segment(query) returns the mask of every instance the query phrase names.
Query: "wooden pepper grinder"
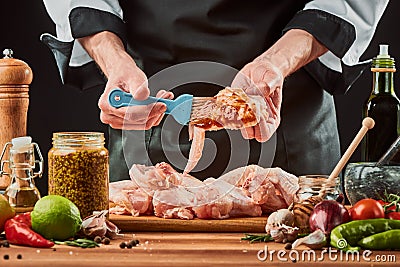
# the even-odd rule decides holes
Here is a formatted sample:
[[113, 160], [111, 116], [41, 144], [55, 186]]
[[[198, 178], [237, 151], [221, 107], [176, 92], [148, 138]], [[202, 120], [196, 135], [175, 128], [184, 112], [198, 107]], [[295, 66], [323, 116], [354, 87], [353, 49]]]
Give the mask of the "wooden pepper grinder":
[[[27, 128], [27, 116], [29, 101], [28, 90], [33, 78], [33, 74], [31, 69], [26, 62], [12, 58], [13, 52], [11, 49], [5, 49], [3, 52], [4, 57], [0, 61], [0, 151], [2, 150], [6, 143], [11, 141], [14, 137], [26, 136]], [[0, 178], [0, 191], [4, 191], [10, 183], [10, 177], [3, 174]], [[4, 159], [8, 159], [8, 155], [4, 155]], [[7, 165], [5, 170], [9, 170]]]

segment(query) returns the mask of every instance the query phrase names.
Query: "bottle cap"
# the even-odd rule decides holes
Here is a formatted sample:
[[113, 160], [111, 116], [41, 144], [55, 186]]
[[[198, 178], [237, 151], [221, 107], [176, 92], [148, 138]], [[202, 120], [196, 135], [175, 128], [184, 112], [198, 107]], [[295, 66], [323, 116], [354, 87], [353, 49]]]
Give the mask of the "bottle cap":
[[372, 59], [371, 70], [373, 72], [394, 72], [396, 71], [395, 64], [395, 60], [389, 54], [389, 45], [385, 44], [380, 44], [379, 47], [379, 54], [375, 57]]
[[390, 56], [388, 52], [389, 48], [389, 45], [385, 44], [380, 44], [379, 47], [379, 56], [378, 54], [377, 58], [390, 58]]

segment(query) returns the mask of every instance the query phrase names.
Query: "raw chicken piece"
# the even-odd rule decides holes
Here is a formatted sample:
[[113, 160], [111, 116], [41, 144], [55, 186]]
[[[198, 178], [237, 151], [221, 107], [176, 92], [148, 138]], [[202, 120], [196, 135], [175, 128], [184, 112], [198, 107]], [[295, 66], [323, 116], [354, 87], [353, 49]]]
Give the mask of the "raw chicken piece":
[[152, 208], [152, 198], [142, 190], [136, 186], [136, 184], [129, 180], [110, 183], [109, 188], [110, 214], [130, 214], [133, 216], [138, 216], [142, 214], [148, 213]]
[[193, 208], [193, 210], [198, 218], [203, 219], [226, 219], [230, 217], [230, 212], [232, 211], [233, 207], [233, 203], [231, 199], [227, 197], [222, 197], [217, 200], [209, 204], [208, 204]]
[[137, 189], [137, 186], [133, 181], [129, 180], [120, 180], [122, 181], [112, 182], [109, 185], [109, 189], [110, 195], [113, 195], [119, 193], [120, 190], [124, 190]]
[[299, 189], [298, 178], [295, 176], [285, 171], [280, 168], [270, 168], [269, 171], [268, 177], [271, 181], [276, 187], [277, 189], [281, 194], [285, 201], [287, 205], [290, 205], [292, 202], [297, 201], [297, 194], [296, 194]]
[[226, 191], [221, 192], [220, 188], [212, 185], [211, 184], [214, 179], [210, 178], [203, 182], [203, 187], [196, 191], [197, 205], [192, 208], [198, 218], [203, 219], [223, 219], [231, 217], [229, 215], [233, 208], [233, 203], [232, 198], [228, 197], [228, 192]]
[[191, 208], [201, 204], [200, 203], [204, 198], [201, 193], [205, 191], [205, 184], [201, 181], [187, 174], [181, 174], [172, 169], [166, 168], [171, 166], [166, 163], [157, 164], [155, 168], [164, 168], [169, 170], [166, 179], [170, 181], [169, 188], [156, 190], [153, 196], [153, 203], [155, 215], [159, 217], [168, 218], [193, 219], [194, 214]]
[[190, 140], [193, 140], [190, 150], [188, 162], [183, 173], [188, 173], [194, 169], [201, 157], [204, 144], [206, 130], [219, 130], [224, 128], [234, 130], [254, 126], [259, 122], [263, 112], [267, 110], [266, 104], [264, 98], [260, 96], [248, 96], [242, 89], [226, 87], [210, 100], [207, 101], [199, 107], [193, 108], [189, 125], [189, 136]]
[[110, 211], [109, 209], [110, 214], [132, 214], [131, 212], [132, 210], [134, 215], [136, 212], [134, 211], [132, 203], [129, 200], [127, 193], [127, 191], [131, 190], [135, 190], [137, 188], [136, 186], [132, 181], [128, 180], [124, 180], [122, 181], [114, 182], [109, 184], [109, 201], [110, 201], [109, 205]]
[[192, 213], [191, 208], [196, 201], [196, 195], [188, 191], [182, 186], [177, 186], [166, 190], [160, 190], [155, 192], [153, 199], [154, 212], [157, 217], [169, 218], [192, 219], [194, 218], [193, 211]]
[[158, 168], [153, 166], [149, 166], [134, 164], [129, 172], [131, 180], [134, 182], [137, 188], [140, 188], [146, 192], [150, 195], [153, 195], [155, 190], [164, 189], [169, 188], [169, 182], [167, 178], [170, 174], [163, 168]]
[[263, 168], [257, 165], [250, 165], [248, 166], [239, 168], [227, 173], [219, 178], [229, 183], [240, 187], [247, 191], [248, 195], [252, 198], [254, 202], [260, 204], [264, 212], [269, 212], [288, 207], [293, 201], [299, 188], [298, 182], [298, 178], [295, 176], [286, 172], [279, 168]]
[[237, 168], [225, 174], [218, 178], [238, 187], [242, 187], [246, 182], [249, 179], [257, 175], [266, 176], [267, 170], [257, 165], [248, 165], [248, 166]]
[[252, 199], [247, 196], [245, 191], [220, 179], [209, 178], [203, 182], [207, 185], [204, 194], [208, 199], [201, 201], [200, 203], [205, 201], [207, 204], [192, 208], [198, 218], [207, 219], [220, 219], [238, 216], [260, 216], [262, 213], [260, 206], [255, 203]]
[[153, 195], [154, 191], [167, 189], [174, 185], [181, 185], [197, 187], [203, 183], [189, 174], [182, 175], [175, 170], [168, 164], [164, 162], [160, 162], [154, 166], [147, 166], [136, 164], [132, 166], [129, 172], [131, 180], [136, 184], [138, 188], [141, 188], [147, 192], [151, 195]]
[[189, 158], [186, 166], [184, 170], [184, 174], [186, 174], [192, 171], [195, 167], [200, 159], [201, 158], [204, 145], [205, 135], [205, 130], [201, 128], [191, 125], [189, 127], [189, 135], [192, 140], [192, 144], [190, 149]]
[[266, 110], [266, 104], [264, 98], [260, 96], [248, 96], [242, 89], [226, 87], [211, 99], [207, 101], [199, 107], [193, 108], [190, 124], [206, 130], [234, 129], [241, 129], [247, 127], [255, 126], [260, 121], [261, 113]]
[[187, 174], [181, 174], [174, 170], [169, 164], [162, 162], [153, 166], [133, 165], [130, 171], [130, 175], [136, 186], [149, 195], [152, 196], [152, 203], [155, 215], [159, 217], [168, 218], [193, 219], [193, 213], [190, 209], [186, 209], [186, 207], [191, 207], [195, 201], [195, 195], [187, 189], [196, 190], [204, 185], [201, 181]]
[[192, 219], [195, 214], [198, 218], [205, 219], [223, 219], [228, 218], [233, 206], [233, 202], [231, 198], [227, 196], [227, 192], [219, 190], [214, 186], [210, 186], [204, 183], [203, 182], [201, 187], [196, 187], [188, 188], [180, 185], [170, 189], [157, 191], [154, 193], [153, 203], [156, 216], [166, 218]]
[[250, 194], [252, 199], [257, 203], [261, 205], [261, 208], [264, 213], [270, 213], [280, 209], [287, 208], [289, 205], [282, 196], [280, 191], [277, 189], [276, 185], [272, 183], [269, 179], [260, 175], [257, 175], [252, 178], [252, 180], [247, 180], [247, 184], [242, 187]]

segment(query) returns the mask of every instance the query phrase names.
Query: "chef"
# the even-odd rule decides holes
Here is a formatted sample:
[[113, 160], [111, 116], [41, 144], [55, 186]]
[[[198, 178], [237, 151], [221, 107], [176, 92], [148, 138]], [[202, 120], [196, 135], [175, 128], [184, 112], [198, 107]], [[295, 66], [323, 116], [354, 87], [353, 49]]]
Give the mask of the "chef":
[[150, 95], [171, 99], [184, 93], [200, 96], [213, 96], [222, 88], [230, 85], [244, 89], [247, 94], [263, 96], [268, 108], [257, 125], [234, 133], [227, 131], [208, 132], [203, 157], [204, 164], [191, 173], [198, 178], [215, 177], [240, 165], [257, 164], [265, 167], [278, 166], [296, 175], [330, 173], [340, 157], [340, 148], [333, 95], [345, 93], [364, 70], [368, 62], [360, 62], [360, 58], [370, 43], [379, 20], [388, 4], [388, 0], [361, 1], [357, 0], [283, 0], [275, 1], [205, 0], [201, 1], [177, 0], [68, 0], [60, 1], [44, 0], [47, 10], [55, 24], [57, 36], [43, 34], [41, 39], [54, 53], [63, 83], [86, 90], [104, 84], [104, 92], [99, 100], [100, 120], [109, 125], [110, 180], [127, 179], [128, 170], [133, 163], [154, 164], [165, 161], [179, 170], [183, 169], [190, 145], [186, 127], [181, 127], [164, 116], [165, 104], [159, 103], [150, 105], [116, 109], [108, 104], [108, 93], [116, 87], [130, 93], [138, 100], [144, 100]]

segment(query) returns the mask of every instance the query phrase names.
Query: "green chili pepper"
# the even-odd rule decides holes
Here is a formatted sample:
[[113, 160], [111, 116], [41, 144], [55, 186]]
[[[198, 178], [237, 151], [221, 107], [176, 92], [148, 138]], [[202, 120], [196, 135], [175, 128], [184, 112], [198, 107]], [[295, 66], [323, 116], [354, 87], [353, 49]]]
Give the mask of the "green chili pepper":
[[367, 220], [358, 220], [339, 225], [331, 231], [330, 240], [331, 238], [330, 244], [334, 247], [347, 251], [348, 250], [359, 250], [358, 241], [366, 237], [379, 233], [394, 229], [400, 229], [400, 220], [380, 219], [371, 219]]
[[390, 249], [400, 249], [400, 230], [396, 229], [397, 230], [390, 230], [369, 236], [362, 239], [357, 243], [363, 248], [368, 249], [375, 249], [379, 250]]

